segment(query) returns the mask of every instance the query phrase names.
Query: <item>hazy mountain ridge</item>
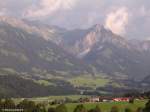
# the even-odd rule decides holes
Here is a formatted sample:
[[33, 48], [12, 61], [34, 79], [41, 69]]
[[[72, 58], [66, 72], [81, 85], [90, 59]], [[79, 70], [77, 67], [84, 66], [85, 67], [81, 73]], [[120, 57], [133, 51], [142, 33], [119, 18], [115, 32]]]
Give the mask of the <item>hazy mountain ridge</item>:
[[[48, 73], [46, 74], [51, 74], [51, 72], [55, 74], [59, 74], [62, 71], [66, 72], [66, 74], [81, 74], [88, 71], [89, 67], [83, 64], [81, 65], [82, 61], [80, 61], [73, 56], [72, 56], [62, 49], [56, 45], [56, 44], [46, 40], [43, 38], [34, 34], [29, 34], [31, 33], [26, 32], [26, 30], [18, 29], [21, 27], [15, 27], [15, 28], [8, 24], [3, 24], [1, 25], [0, 26], [0, 41], [1, 39], [0, 46], [1, 46], [0, 51], [1, 56], [0, 57], [1, 62], [0, 67], [3, 68], [12, 68], [20, 72], [27, 72], [31, 73], [37, 70], [38, 71], [44, 71]], [[57, 73], [54, 72], [59, 72]]]
[[105, 45], [106, 42], [106, 44], [108, 43], [116, 45], [114, 46], [125, 48], [129, 50], [132, 49], [136, 50], [136, 48], [130, 44], [129, 40], [122, 37], [113, 33], [109, 30], [104, 28], [104, 26], [102, 25], [97, 24], [92, 27], [88, 29], [79, 29], [73, 30], [66, 32], [67, 33], [63, 35], [62, 40], [62, 44], [65, 45], [69, 45], [66, 47], [70, 46], [68, 47], [73, 47], [77, 48], [78, 46], [78, 49], [82, 49], [80, 50], [82, 51], [78, 50], [77, 54], [79, 54], [87, 50], [87, 49], [91, 49], [99, 47], [99, 50], [102, 46], [100, 45]]
[[131, 78], [143, 78], [148, 75], [149, 75], [149, 68], [150, 64], [149, 59], [150, 51], [149, 53], [150, 48], [150, 44], [148, 40], [146, 41], [139, 40], [135, 42], [132, 39], [132, 42], [129, 40], [118, 35], [114, 34], [109, 30], [105, 29], [102, 25], [96, 25], [91, 28], [83, 30], [77, 30], [69, 31], [63, 38], [62, 45], [64, 45], [64, 48], [68, 50], [70, 52], [75, 55], [79, 58], [82, 59], [90, 64], [94, 65], [97, 71], [106, 73], [110, 75], [125, 75], [130, 77]]
[[[80, 79], [83, 83], [81, 88], [87, 87], [86, 83], [84, 83], [83, 78], [91, 83], [92, 87], [96, 84], [100, 85], [100, 83], [94, 82], [94, 78], [98, 78], [102, 80], [105, 89], [105, 85], [109, 87], [115, 83], [118, 87], [125, 88], [130, 88], [132, 84], [134, 88], [138, 89], [139, 83], [143, 83], [142, 79], [149, 75], [150, 71], [149, 69], [150, 63], [150, 41], [148, 40], [139, 41], [139, 40], [134, 41], [134, 40], [131, 41], [127, 39], [113, 33], [109, 30], [105, 29], [103, 25], [95, 25], [90, 28], [86, 29], [82, 29], [68, 30], [61, 28], [53, 26], [43, 24], [39, 22], [33, 22], [25, 20], [15, 19], [17, 18], [0, 17], [0, 72], [2, 75], [13, 74], [23, 77], [38, 80], [42, 79], [43, 80], [51, 79], [51, 80], [63, 78], [67, 82], [71, 84], [76, 84], [76, 79]], [[89, 79], [89, 75], [93, 77], [93, 80]], [[139, 80], [139, 81], [133, 81], [133, 79]], [[141, 89], [144, 86], [140, 85]], [[71, 85], [75, 87], [78, 85]]]

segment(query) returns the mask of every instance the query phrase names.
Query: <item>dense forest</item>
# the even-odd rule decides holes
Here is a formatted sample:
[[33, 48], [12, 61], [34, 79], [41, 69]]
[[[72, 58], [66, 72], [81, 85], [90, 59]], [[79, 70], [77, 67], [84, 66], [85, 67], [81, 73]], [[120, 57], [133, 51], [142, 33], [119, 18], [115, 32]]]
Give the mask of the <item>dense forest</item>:
[[[74, 94], [78, 92], [72, 87], [72, 86], [67, 83], [67, 85], [65, 82], [61, 82], [60, 81], [61, 85], [56, 86], [50, 85], [49, 86], [41, 85], [37, 83], [36, 84], [33, 80], [27, 79], [26, 79], [13, 75], [2, 75], [4, 76], [0, 76], [0, 97], [2, 98], [7, 97], [5, 98], [14, 97], [29, 97], [44, 96], [55, 95], [66, 94], [70, 93], [68, 94]], [[62, 84], [64, 85], [66, 85], [62, 87]]]

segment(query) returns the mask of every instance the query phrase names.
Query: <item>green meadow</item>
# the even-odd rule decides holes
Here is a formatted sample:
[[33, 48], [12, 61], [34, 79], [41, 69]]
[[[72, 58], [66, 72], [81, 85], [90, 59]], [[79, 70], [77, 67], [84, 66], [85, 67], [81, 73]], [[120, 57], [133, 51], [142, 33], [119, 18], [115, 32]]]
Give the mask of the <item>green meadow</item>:
[[77, 86], [82, 87], [89, 87], [93, 88], [102, 87], [106, 86], [110, 81], [109, 79], [105, 78], [98, 76], [100, 77], [97, 76], [93, 78], [94, 77], [88, 76], [81, 76], [83, 77], [80, 76], [72, 79], [69, 79], [69, 82], [75, 86], [79, 87]]
[[[140, 107], [144, 108], [146, 103], [147, 103], [148, 100], [135, 100], [135, 102], [133, 104], [128, 102], [107, 102], [91, 103], [66, 103], [65, 105], [67, 108], [68, 112], [73, 112], [77, 105], [82, 104], [83, 104], [86, 109], [89, 110], [94, 108], [98, 105], [101, 108], [102, 112], [110, 112], [110, 110], [113, 106], [117, 106], [119, 108], [119, 112], [125, 112], [123, 111], [127, 108], [131, 108], [129, 109], [133, 110], [133, 112], [138, 108]], [[65, 95], [67, 96], [56, 96], [42, 97], [32, 98], [28, 98], [28, 100], [34, 101], [36, 103], [40, 103], [47, 104], [45, 105], [47, 109], [51, 107], [55, 107], [59, 105], [50, 105], [50, 103], [47, 103], [54, 100], [60, 100], [66, 98], [68, 98], [74, 100], [78, 100], [80, 98], [85, 98], [90, 96], [76, 95], [67, 95], [69, 96]], [[12, 100], [14, 100], [16, 102], [14, 103], [18, 103], [24, 99], [22, 98], [17, 98]]]
[[[127, 102], [109, 102], [95, 103], [87, 103], [83, 104], [87, 110], [97, 107], [95, 106], [97, 105], [101, 108], [102, 112], [110, 112], [110, 110], [113, 106], [117, 106], [119, 108], [119, 112], [124, 112], [125, 108], [129, 108], [133, 110], [134, 112], [137, 108], [142, 107], [144, 107], [146, 102], [148, 101], [145, 100], [141, 100], [143, 101], [135, 101], [135, 103], [133, 104], [131, 104]], [[73, 112], [73, 111], [78, 104], [69, 103], [71, 104], [66, 104], [66, 106], [68, 110], [68, 112]]]

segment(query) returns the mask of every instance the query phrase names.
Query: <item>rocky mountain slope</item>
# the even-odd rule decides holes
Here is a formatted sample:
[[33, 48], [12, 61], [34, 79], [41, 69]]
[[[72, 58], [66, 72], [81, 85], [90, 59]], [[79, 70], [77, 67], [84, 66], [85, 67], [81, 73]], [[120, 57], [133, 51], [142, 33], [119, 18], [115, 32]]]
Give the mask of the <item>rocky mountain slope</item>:
[[80, 60], [73, 56], [68, 53], [54, 43], [51, 42], [46, 40], [35, 32], [34, 31], [28, 32], [30, 31], [20, 28], [20, 27], [24, 26], [24, 25], [17, 23], [19, 25], [12, 25], [13, 23], [9, 24], [9, 23], [5, 21], [6, 22], [0, 22], [0, 69], [2, 70], [6, 70], [18, 73], [19, 74], [24, 74], [35, 77], [37, 76], [40, 77], [44, 77], [42, 74], [46, 75], [50, 77], [51, 75], [64, 76], [65, 78], [65, 75], [69, 77], [70, 76], [87, 73], [90, 73], [90, 68]]
[[149, 69], [150, 63], [149, 59], [150, 55], [150, 44], [148, 40], [142, 41], [138, 40], [138, 41], [133, 40], [131, 41], [118, 35], [114, 34], [109, 30], [105, 29], [102, 25], [96, 25], [91, 28], [83, 30], [74, 30], [66, 32], [63, 36], [61, 45], [71, 53], [76, 56], [80, 59], [82, 59], [89, 64], [93, 65], [98, 73], [100, 72], [105, 73], [111, 76], [123, 76], [135, 79], [139, 79], [143, 78], [148, 75], [149, 75], [150, 71]]
[[[58, 89], [58, 84], [60, 88], [65, 87], [71, 88], [75, 88], [74, 92], [86, 90], [96, 90], [100, 87], [105, 91], [105, 87], [110, 88], [114, 87], [125, 88], [125, 90], [132, 89], [132, 84], [134, 89], [138, 89], [138, 87], [142, 87], [147, 88], [149, 84], [143, 86], [144, 78], [149, 76], [150, 70], [149, 68], [150, 64], [150, 40], [129, 40], [113, 33], [109, 30], [98, 24], [86, 29], [82, 29], [68, 30], [54, 26], [47, 25], [37, 21], [31, 21], [18, 19], [14, 18], [4, 17], [0, 17], [0, 75], [7, 75], [18, 76], [19, 78], [28, 79], [33, 82], [38, 82], [38, 84], [46, 85], [52, 85]], [[12, 88], [10, 94], [17, 90]], [[39, 87], [45, 91], [45, 86]], [[10, 88], [10, 84], [6, 83]], [[5, 90], [4, 86], [1, 88]], [[40, 85], [36, 85], [37, 88]], [[45, 93], [40, 93], [42, 95]], [[46, 93], [47, 96], [47, 90]]]

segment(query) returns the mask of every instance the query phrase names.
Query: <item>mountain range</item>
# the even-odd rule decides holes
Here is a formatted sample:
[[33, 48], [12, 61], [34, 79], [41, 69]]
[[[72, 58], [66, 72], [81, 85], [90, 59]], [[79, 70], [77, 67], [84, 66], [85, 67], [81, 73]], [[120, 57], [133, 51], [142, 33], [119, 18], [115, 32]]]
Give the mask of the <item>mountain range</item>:
[[[146, 90], [150, 84], [148, 80], [150, 75], [150, 40], [130, 40], [124, 37], [115, 34], [111, 31], [107, 29], [102, 25], [96, 24], [89, 28], [85, 29], [77, 29], [69, 30], [64, 28], [60, 28], [56, 26], [49, 25], [38, 21], [31, 21], [15, 18], [1, 16], [0, 21], [0, 80], [4, 80], [5, 75], [5, 80], [11, 77], [18, 77], [18, 81], [14, 81], [14, 85], [21, 82], [19, 80], [24, 80], [25, 84], [29, 81], [31, 85], [42, 88], [45, 93], [38, 94], [34, 94], [32, 96], [46, 95], [50, 95], [55, 93], [50, 92], [51, 88], [56, 89], [57, 93], [59, 93], [60, 88], [65, 87], [67, 91], [68, 88], [73, 88], [74, 89], [69, 89], [67, 94], [72, 93], [79, 93], [84, 90], [86, 92], [91, 90], [96, 91], [100, 87], [109, 87], [131, 89], [136, 89], [140, 90], [139, 85]], [[10, 97], [13, 91], [13, 96], [17, 96], [31, 97], [32, 95], [25, 95], [16, 91], [20, 90], [12, 87], [11, 88], [11, 84], [6, 83], [5, 86], [0, 82], [4, 86], [0, 87], [1, 92], [4, 96], [5, 92]], [[21, 90], [23, 89], [22, 85], [17, 87]], [[24, 93], [29, 93], [28, 91], [24, 91]], [[61, 95], [65, 92], [60, 92]], [[67, 88], [64, 86], [68, 85]], [[29, 85], [28, 89], [31, 87]]]

